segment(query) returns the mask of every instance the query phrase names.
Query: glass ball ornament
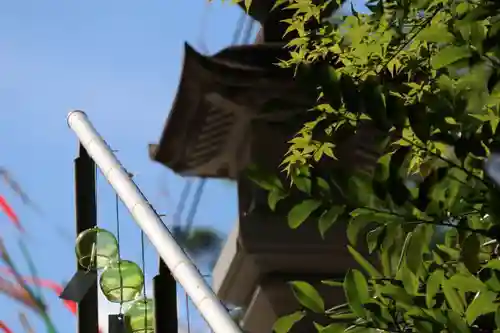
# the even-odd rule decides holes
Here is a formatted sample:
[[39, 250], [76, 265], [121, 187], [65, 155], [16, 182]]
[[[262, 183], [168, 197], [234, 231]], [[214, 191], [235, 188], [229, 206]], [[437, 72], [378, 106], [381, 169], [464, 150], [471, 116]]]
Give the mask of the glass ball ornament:
[[116, 238], [110, 231], [96, 227], [85, 230], [77, 236], [75, 249], [78, 261], [81, 266], [88, 270], [99, 270], [103, 269], [110, 264], [110, 262], [118, 260], [119, 246]]
[[243, 308], [241, 307], [234, 307], [229, 310], [229, 314], [234, 321], [239, 324], [240, 324], [245, 314], [245, 312]]
[[140, 294], [144, 286], [144, 276], [140, 267], [134, 262], [120, 259], [114, 262], [111, 262], [104, 270], [101, 274], [99, 283], [102, 292], [108, 301], [115, 303], [129, 302], [137, 298]]
[[125, 313], [127, 320], [129, 331], [131, 333], [154, 333], [154, 303], [153, 299], [149, 298], [139, 298], [130, 304], [128, 308]]

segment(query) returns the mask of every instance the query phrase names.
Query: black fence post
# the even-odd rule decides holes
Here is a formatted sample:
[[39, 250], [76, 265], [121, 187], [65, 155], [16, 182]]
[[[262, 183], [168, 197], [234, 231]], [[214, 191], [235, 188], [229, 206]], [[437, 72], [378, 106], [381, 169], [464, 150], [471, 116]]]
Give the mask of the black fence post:
[[[80, 143], [79, 148], [79, 156], [74, 160], [75, 184], [76, 210], [76, 229], [77, 235], [85, 230], [97, 226], [96, 197], [96, 186], [95, 163], [84, 148]], [[98, 314], [98, 300], [97, 277], [94, 282], [78, 306], [77, 317], [77, 323], [78, 333], [99, 333]], [[77, 268], [80, 272], [86, 270], [77, 262]]]
[[153, 279], [153, 283], [155, 311], [155, 333], [178, 333], [177, 294], [177, 290], [176, 281], [168, 268], [161, 258], [159, 260], [159, 272]]

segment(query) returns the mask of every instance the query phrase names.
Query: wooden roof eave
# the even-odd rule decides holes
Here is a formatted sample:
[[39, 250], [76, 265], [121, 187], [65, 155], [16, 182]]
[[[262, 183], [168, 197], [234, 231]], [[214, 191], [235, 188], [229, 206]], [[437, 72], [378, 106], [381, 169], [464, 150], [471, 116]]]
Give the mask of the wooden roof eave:
[[[185, 150], [198, 134], [206, 115], [207, 104], [201, 106], [208, 92], [216, 92], [229, 99], [242, 93], [253, 92], [256, 88], [261, 95], [263, 91], [279, 91], [283, 94], [288, 93], [287, 87], [294, 84], [293, 74], [266, 62], [267, 66], [263, 66], [262, 59], [258, 56], [244, 61], [238, 60], [247, 52], [265, 52], [273, 57], [273, 47], [264, 45], [242, 46], [229, 48], [222, 51], [213, 56], [203, 56], [186, 44], [184, 63], [181, 79], [173, 106], [168, 118], [158, 145], [150, 145], [149, 152], [151, 159], [170, 168], [176, 173], [185, 174], [187, 170]], [[282, 51], [280, 46], [274, 46], [275, 51]], [[239, 101], [245, 104], [245, 97]], [[212, 177], [217, 175], [204, 175]]]

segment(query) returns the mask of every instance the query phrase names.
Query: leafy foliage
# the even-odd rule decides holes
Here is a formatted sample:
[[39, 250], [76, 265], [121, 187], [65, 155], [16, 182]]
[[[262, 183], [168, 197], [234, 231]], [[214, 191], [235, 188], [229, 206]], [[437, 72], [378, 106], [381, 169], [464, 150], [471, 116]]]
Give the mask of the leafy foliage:
[[[328, 333], [349, 331], [364, 332], [497, 332], [500, 328], [500, 261], [497, 256], [500, 231], [499, 188], [484, 174], [483, 164], [490, 154], [500, 148], [499, 112], [500, 92], [500, 2], [491, 0], [372, 0], [368, 2], [369, 14], [353, 13], [337, 24], [321, 19], [326, 4], [309, 0], [281, 0], [275, 8], [291, 11], [287, 33], [295, 32], [297, 36], [288, 43], [291, 58], [281, 61], [280, 67], [296, 67], [299, 79], [310, 80], [320, 91], [313, 121], [306, 123], [292, 140], [282, 165], [293, 186], [288, 190], [279, 182], [267, 182], [264, 188], [269, 191], [269, 204], [274, 211], [281, 200], [297, 200], [287, 194], [293, 189], [304, 194], [287, 215], [292, 229], [317, 218], [320, 232], [324, 235], [337, 220], [347, 221], [347, 237], [352, 246], [349, 250], [362, 269], [349, 270], [342, 284], [324, 282], [345, 290], [347, 304], [324, 310], [320, 294], [311, 285], [295, 283], [293, 287], [299, 301], [305, 308], [322, 313], [332, 323], [328, 326], [316, 325], [318, 332]], [[352, 163], [349, 154], [342, 155], [342, 146], [363, 135], [369, 138], [348, 151], [364, 151], [368, 157]], [[306, 311], [291, 314], [279, 320], [274, 328], [277, 333], [288, 332], [295, 323], [305, 317]], [[372, 255], [379, 259], [372, 263], [356, 250], [362, 237]]]

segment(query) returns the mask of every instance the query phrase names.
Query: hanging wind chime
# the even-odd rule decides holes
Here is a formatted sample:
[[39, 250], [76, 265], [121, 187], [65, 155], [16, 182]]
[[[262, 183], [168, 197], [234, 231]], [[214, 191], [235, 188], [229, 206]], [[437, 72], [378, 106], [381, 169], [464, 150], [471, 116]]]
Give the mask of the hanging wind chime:
[[[146, 297], [144, 275], [144, 237], [141, 231], [142, 268], [132, 261], [122, 259], [120, 255], [120, 225], [118, 205], [118, 197], [116, 197], [116, 236], [109, 231], [98, 227], [85, 230], [77, 236], [75, 249], [78, 263], [86, 269], [87, 274], [95, 274], [100, 273], [99, 286], [106, 299], [110, 302], [120, 304], [119, 314], [112, 314], [108, 316], [108, 333], [154, 333], [154, 307], [153, 300]], [[85, 286], [84, 278], [78, 278], [79, 281], [69, 283], [65, 290], [72, 289], [71, 299], [79, 303], [90, 287]], [[74, 288], [81, 291], [75, 293]]]
[[108, 316], [109, 326], [109, 333], [154, 333], [154, 312], [152, 300], [147, 298], [145, 294], [144, 267], [145, 266], [144, 253], [144, 239], [141, 231], [142, 269], [134, 262], [122, 259], [120, 255], [120, 232], [119, 205], [118, 196], [116, 196], [116, 239], [116, 257], [110, 246], [108, 250], [104, 251], [108, 259], [110, 254], [114, 255], [114, 260], [107, 261], [99, 280], [99, 285], [103, 294], [109, 302], [120, 304], [120, 310], [118, 314], [113, 314]]
[[79, 264], [87, 270], [100, 271], [108, 267], [110, 263], [117, 261], [119, 257], [118, 241], [112, 233], [102, 228], [94, 227], [95, 228], [88, 229], [84, 231], [77, 236], [75, 250]]

